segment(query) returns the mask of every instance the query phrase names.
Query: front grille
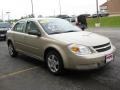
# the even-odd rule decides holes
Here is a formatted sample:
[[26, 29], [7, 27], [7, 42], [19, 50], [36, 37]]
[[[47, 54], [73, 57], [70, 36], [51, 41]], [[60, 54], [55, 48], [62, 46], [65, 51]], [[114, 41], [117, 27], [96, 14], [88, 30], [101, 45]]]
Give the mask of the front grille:
[[7, 31], [0, 31], [0, 34], [6, 34]]
[[110, 43], [106, 43], [106, 44], [99, 45], [97, 46], [93, 46], [94, 49], [98, 52], [103, 52], [111, 49], [111, 47]]

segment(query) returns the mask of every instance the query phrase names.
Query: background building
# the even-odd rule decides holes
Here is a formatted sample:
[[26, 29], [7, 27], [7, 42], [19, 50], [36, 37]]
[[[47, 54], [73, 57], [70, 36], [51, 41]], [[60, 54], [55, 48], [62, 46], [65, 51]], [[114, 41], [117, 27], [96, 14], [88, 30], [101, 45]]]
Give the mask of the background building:
[[111, 15], [120, 15], [120, 0], [107, 0], [107, 2], [103, 3], [105, 4], [100, 5], [100, 11], [102, 12], [109, 13]]

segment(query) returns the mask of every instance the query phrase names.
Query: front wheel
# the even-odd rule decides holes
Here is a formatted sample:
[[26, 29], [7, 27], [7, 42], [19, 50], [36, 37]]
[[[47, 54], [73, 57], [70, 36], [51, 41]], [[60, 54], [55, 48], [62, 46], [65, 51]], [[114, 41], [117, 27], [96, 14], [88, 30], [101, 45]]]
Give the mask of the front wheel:
[[11, 42], [8, 44], [8, 48], [10, 56], [14, 57], [17, 56], [17, 53], [15, 49], [14, 48], [13, 44]]
[[56, 75], [62, 74], [63, 72], [63, 62], [62, 58], [58, 52], [54, 51], [49, 51], [51, 52], [48, 52], [46, 56], [46, 60], [47, 66], [50, 72]]

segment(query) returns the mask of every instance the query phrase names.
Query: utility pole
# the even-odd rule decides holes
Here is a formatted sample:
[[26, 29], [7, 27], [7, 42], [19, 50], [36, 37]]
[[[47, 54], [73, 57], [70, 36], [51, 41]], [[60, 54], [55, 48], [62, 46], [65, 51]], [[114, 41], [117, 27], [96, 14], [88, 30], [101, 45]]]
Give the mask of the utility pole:
[[54, 10], [54, 18], [55, 16], [55, 8]]
[[96, 0], [96, 4], [97, 16], [97, 23], [99, 23], [99, 13], [98, 6], [99, 8], [98, 4], [98, 0]]
[[100, 27], [99, 16], [99, 6], [98, 2], [99, 4], [98, 0], [96, 0], [96, 8], [97, 16], [95, 25], [96, 27]]
[[60, 16], [61, 14], [61, 1], [59, 0], [59, 6]]
[[2, 22], [3, 20], [3, 9], [2, 11]]
[[34, 17], [34, 13], [33, 6], [33, 0], [31, 0], [31, 4], [32, 10], [32, 17]]

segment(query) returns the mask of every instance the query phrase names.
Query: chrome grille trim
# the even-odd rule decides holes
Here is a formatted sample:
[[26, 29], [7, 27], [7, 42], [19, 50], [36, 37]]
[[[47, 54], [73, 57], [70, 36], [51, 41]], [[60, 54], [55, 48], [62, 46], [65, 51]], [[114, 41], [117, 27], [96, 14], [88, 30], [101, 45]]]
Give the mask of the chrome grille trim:
[[110, 42], [108, 43], [96, 46], [93, 46], [94, 49], [98, 52], [103, 52], [108, 50], [112, 48], [111, 47]]
[[8, 32], [6, 31], [0, 31], [0, 34], [6, 34]]

